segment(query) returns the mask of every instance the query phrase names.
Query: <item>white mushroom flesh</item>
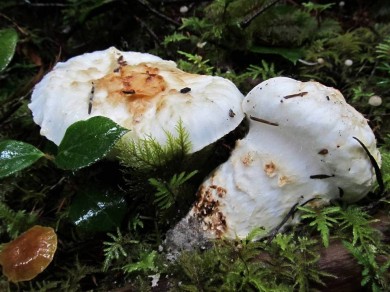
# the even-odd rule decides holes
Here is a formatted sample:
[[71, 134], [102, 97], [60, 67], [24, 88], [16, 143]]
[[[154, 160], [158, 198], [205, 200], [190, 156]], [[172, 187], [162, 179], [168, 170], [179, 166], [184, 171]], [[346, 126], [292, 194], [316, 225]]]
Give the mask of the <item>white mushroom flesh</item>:
[[188, 133], [192, 146], [191, 152], [195, 152], [212, 143], [237, 127], [244, 117], [241, 107], [243, 96], [232, 82], [220, 77], [191, 74], [179, 70], [174, 62], [162, 60], [161, 58], [148, 54], [133, 52], [121, 52], [113, 47], [106, 50], [86, 54], [72, 58], [66, 62], [57, 64], [35, 88], [29, 106], [33, 113], [34, 121], [41, 126], [41, 134], [58, 145], [61, 141], [67, 128], [76, 121], [85, 120], [93, 116], [105, 116], [131, 131], [124, 138], [135, 140], [151, 136], [163, 145], [166, 140], [166, 131], [175, 134], [175, 128], [181, 119], [183, 126]]
[[280, 224], [295, 204], [307, 203], [313, 206], [325, 204], [334, 198], [352, 202], [359, 200], [371, 190], [376, 180], [375, 172], [367, 154], [359, 143], [354, 137], [359, 138], [380, 165], [380, 154], [376, 147], [376, 141], [373, 133], [364, 117], [347, 103], [339, 91], [316, 82], [302, 82], [283, 77], [278, 77], [266, 81], [255, 87], [246, 97], [243, 102], [244, 112], [250, 117], [249, 134], [242, 140], [238, 140], [229, 160], [217, 168], [199, 188], [197, 201], [183, 222], [196, 217], [207, 237], [245, 237], [253, 228], [261, 226], [270, 231]]

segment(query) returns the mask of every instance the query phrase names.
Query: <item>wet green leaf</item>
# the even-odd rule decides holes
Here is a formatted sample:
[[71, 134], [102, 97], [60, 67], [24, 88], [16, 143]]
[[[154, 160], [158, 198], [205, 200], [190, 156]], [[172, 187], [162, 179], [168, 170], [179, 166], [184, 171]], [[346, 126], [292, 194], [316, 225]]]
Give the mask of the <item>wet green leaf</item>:
[[55, 161], [60, 168], [72, 170], [76, 170], [90, 165], [103, 158], [112, 148], [115, 144], [128, 130], [120, 126], [111, 120], [105, 117], [97, 116], [84, 121], [80, 121], [73, 124], [68, 128], [62, 141], [61, 141]]
[[255, 46], [249, 49], [253, 52], [255, 53], [268, 54], [276, 54], [281, 56], [295, 64], [303, 56], [304, 52], [302, 49], [298, 48], [285, 48], [269, 47]]
[[30, 144], [19, 141], [11, 140], [0, 141], [0, 177], [5, 177], [23, 169], [31, 165], [45, 154]]
[[8, 29], [4, 29], [0, 30], [0, 72], [2, 72], [8, 65], [12, 59], [14, 55], [16, 46], [18, 40], [18, 36], [16, 31], [14, 29], [10, 28]]
[[116, 191], [106, 190], [97, 187], [90, 187], [78, 193], [73, 200], [69, 210], [69, 219], [79, 228], [87, 232], [105, 232], [113, 230], [120, 225], [123, 218], [127, 210], [127, 206], [124, 197]]

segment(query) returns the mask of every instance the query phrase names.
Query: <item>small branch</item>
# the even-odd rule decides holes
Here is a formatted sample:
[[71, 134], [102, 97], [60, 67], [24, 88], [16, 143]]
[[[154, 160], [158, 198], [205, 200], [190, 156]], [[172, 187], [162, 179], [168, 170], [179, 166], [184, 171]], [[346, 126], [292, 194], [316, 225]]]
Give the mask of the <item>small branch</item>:
[[310, 179], [325, 179], [333, 177], [335, 177], [335, 175], [334, 174], [330, 175], [324, 174], [318, 174], [316, 175], [312, 175], [311, 174]]
[[301, 93], [292, 94], [285, 96], [284, 95], [284, 99], [288, 99], [296, 97], [303, 97], [303, 96], [308, 94], [308, 92], [299, 92]]
[[317, 62], [310, 62], [302, 59], [298, 59], [298, 62], [302, 63], [302, 64], [310, 66], [314, 66], [320, 64]]
[[140, 23], [142, 27], [144, 27], [148, 33], [156, 42], [158, 45], [160, 42], [160, 41], [158, 37], [150, 27], [142, 20], [138, 17], [134, 15], [134, 19], [136, 19], [136, 21]]
[[58, 3], [32, 3], [28, 0], [24, 0], [24, 2], [30, 6], [39, 7], [68, 7], [69, 5], [70, 4]]
[[242, 20], [239, 24], [240, 26], [244, 28], [248, 27], [251, 22], [257, 17], [275, 4], [281, 0], [271, 0], [267, 3], [254, 10]]
[[293, 205], [293, 206], [286, 215], [280, 223], [269, 233], [269, 236], [267, 242], [269, 245], [275, 237], [276, 235], [286, 222], [291, 218], [292, 218], [297, 209], [299, 202]]
[[147, 0], [137, 0], [140, 4], [144, 6], [157, 16], [165, 20], [178, 27], [181, 25], [180, 23], [162, 13], [157, 10], [153, 8]]
[[13, 24], [16, 28], [18, 31], [24, 35], [28, 35], [28, 32], [22, 28], [13, 20], [9, 17], [2, 13], [0, 13], [1, 18], [2, 17]]
[[88, 108], [88, 115], [90, 115], [92, 110], [94, 95], [95, 89], [94, 82], [92, 82], [92, 85], [91, 90], [89, 95]]
[[255, 121], [258, 122], [263, 123], [269, 125], [275, 126], [279, 126], [279, 124], [274, 122], [272, 122], [259, 118], [255, 117], [250, 115], [250, 119]]

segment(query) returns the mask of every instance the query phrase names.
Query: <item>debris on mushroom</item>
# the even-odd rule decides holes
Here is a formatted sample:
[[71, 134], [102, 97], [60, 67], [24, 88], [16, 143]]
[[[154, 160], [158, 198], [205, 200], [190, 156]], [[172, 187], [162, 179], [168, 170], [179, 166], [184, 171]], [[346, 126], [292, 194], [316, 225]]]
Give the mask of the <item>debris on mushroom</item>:
[[[41, 128], [41, 134], [58, 145], [61, 141], [67, 128], [76, 121], [85, 120], [93, 116], [105, 116], [122, 126], [131, 130], [123, 139], [137, 140], [152, 136], [161, 144], [165, 144], [166, 132], [174, 133], [179, 120], [188, 133], [192, 146], [191, 152], [197, 151], [214, 142], [237, 127], [244, 118], [241, 106], [243, 96], [233, 83], [221, 77], [192, 74], [179, 70], [173, 61], [166, 61], [150, 54], [134, 52], [122, 52], [112, 47], [106, 50], [94, 52], [71, 58], [66, 62], [57, 64], [34, 89], [29, 107], [32, 111], [34, 120]], [[231, 115], [232, 110], [236, 115]]]
[[12, 241], [6, 244], [0, 253], [0, 264], [3, 270], [3, 274], [12, 282], [28, 281], [34, 278], [45, 269], [51, 262], [57, 248], [57, 237], [55, 232], [52, 228], [35, 225], [31, 228]]
[[[293, 206], [306, 204], [316, 207], [326, 204], [335, 199], [351, 202], [361, 199], [371, 190], [376, 180], [375, 171], [369, 156], [361, 144], [363, 144], [379, 165], [381, 160], [374, 135], [365, 118], [347, 103], [339, 91], [316, 82], [302, 82], [284, 77], [277, 77], [263, 82], [254, 88], [243, 101], [243, 108], [249, 119], [249, 132], [246, 137], [236, 142], [236, 146], [228, 160], [217, 168], [201, 185], [197, 194], [198, 198], [189, 213], [178, 225], [181, 230], [195, 220], [205, 236], [209, 238], [244, 238], [254, 227], [263, 226], [267, 231], [272, 231], [286, 218]], [[176, 227], [167, 234], [173, 242], [176, 235]], [[296, 215], [294, 220], [290, 218], [287, 224], [299, 222]], [[177, 241], [175, 246], [181, 246]]]

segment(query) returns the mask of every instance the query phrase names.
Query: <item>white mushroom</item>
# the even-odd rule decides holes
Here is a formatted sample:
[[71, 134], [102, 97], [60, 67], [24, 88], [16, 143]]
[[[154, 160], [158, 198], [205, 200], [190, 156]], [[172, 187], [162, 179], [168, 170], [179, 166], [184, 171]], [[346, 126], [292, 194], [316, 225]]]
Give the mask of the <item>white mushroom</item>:
[[166, 139], [165, 131], [175, 133], [175, 128], [180, 120], [189, 134], [193, 153], [214, 142], [237, 127], [244, 117], [241, 107], [243, 96], [232, 82], [220, 77], [191, 74], [179, 70], [174, 62], [164, 60], [153, 55], [134, 52], [122, 52], [112, 47], [106, 50], [86, 54], [72, 58], [66, 62], [57, 64], [35, 88], [29, 106], [33, 113], [34, 121], [41, 126], [41, 133], [56, 144], [60, 143], [68, 126], [77, 121], [100, 115], [107, 117], [124, 127], [131, 130], [123, 139], [137, 139], [153, 136], [157, 142], [164, 144]]
[[377, 95], [374, 95], [370, 97], [368, 101], [368, 104], [375, 107], [380, 106], [382, 103], [382, 99], [381, 97]]
[[[372, 188], [376, 179], [373, 167], [367, 154], [358, 141], [363, 143], [379, 164], [380, 156], [374, 135], [365, 118], [347, 103], [339, 91], [316, 82], [302, 82], [283, 77], [278, 77], [263, 82], [254, 88], [243, 101], [243, 109], [250, 119], [250, 131], [244, 139], [237, 141], [236, 146], [229, 160], [217, 168], [204, 182], [198, 190], [198, 199], [189, 213], [179, 224], [181, 231], [185, 225], [198, 226], [205, 236], [211, 238], [226, 237], [230, 238], [245, 237], [254, 227], [263, 226], [268, 232], [280, 224], [295, 204], [309, 203], [315, 205], [328, 203], [332, 198], [353, 202], [363, 198]], [[174, 229], [168, 236], [176, 235]]]

